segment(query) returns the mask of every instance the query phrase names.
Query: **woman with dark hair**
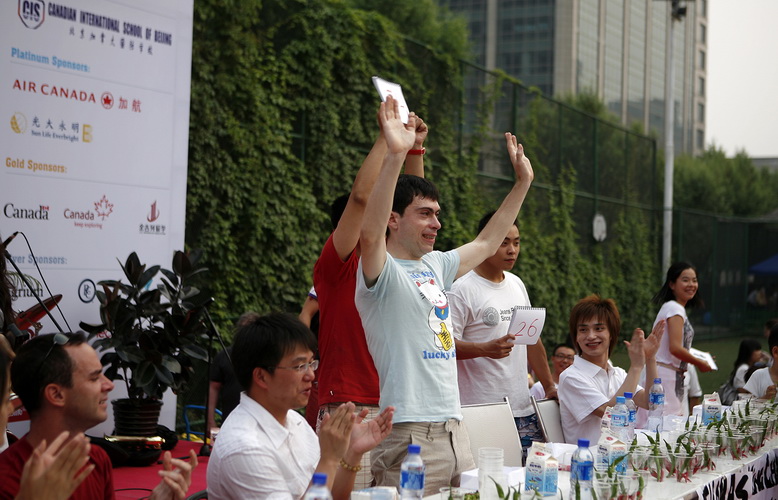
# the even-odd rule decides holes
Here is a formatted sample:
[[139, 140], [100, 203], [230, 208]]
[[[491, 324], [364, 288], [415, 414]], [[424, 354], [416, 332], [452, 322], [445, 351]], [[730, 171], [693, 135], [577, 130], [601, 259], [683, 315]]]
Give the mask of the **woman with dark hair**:
[[657, 356], [657, 373], [665, 389], [665, 415], [688, 415], [687, 398], [685, 393], [689, 386], [685, 384], [687, 365], [692, 364], [702, 372], [710, 372], [711, 368], [708, 363], [692, 355], [689, 351], [691, 347], [694, 334], [693, 328], [687, 317], [686, 308], [702, 307], [702, 301], [698, 296], [698, 282], [696, 270], [692, 265], [686, 262], [676, 262], [668, 269], [665, 282], [659, 292], [654, 296], [653, 301], [661, 306], [654, 323], [666, 320], [666, 333], [663, 337]]
[[732, 382], [732, 386], [740, 393], [747, 393], [744, 388], [746, 381], [746, 374], [751, 367], [758, 364], [762, 367], [767, 366], [761, 362], [763, 357], [763, 353], [760, 342], [754, 339], [743, 339], [740, 344], [738, 355], [734, 363], [733, 371], [730, 376]]

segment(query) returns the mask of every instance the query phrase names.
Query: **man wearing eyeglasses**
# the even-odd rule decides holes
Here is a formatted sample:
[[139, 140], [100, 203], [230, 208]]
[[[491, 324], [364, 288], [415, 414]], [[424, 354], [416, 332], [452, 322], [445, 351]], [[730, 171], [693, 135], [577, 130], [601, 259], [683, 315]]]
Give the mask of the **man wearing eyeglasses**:
[[364, 422], [367, 409], [355, 415], [353, 403], [345, 403], [323, 418], [318, 437], [297, 410], [307, 405], [318, 361], [314, 359], [316, 340], [311, 331], [296, 318], [286, 314], [277, 313], [261, 317], [239, 329], [233, 342], [232, 361], [237, 379], [245, 390], [241, 395], [240, 403], [223, 424], [211, 455], [207, 472], [208, 494], [210, 499], [237, 499], [279, 497], [298, 499], [303, 496], [314, 472], [325, 472], [334, 500], [344, 500], [349, 498], [363, 454], [373, 449], [391, 430], [394, 409], [390, 407], [368, 422]]
[[[573, 364], [575, 357], [575, 350], [568, 344], [558, 344], [554, 347], [551, 359], [552, 376], [555, 387], [559, 382], [559, 377], [561, 373]], [[545, 399], [546, 395], [542, 383], [538, 381], [530, 388], [530, 393], [536, 400]]]
[[[106, 420], [108, 396], [114, 385], [102, 372], [102, 366], [95, 350], [87, 343], [83, 334], [59, 334], [34, 337], [21, 347], [12, 365], [11, 374], [14, 391], [21, 399], [30, 417], [30, 432], [0, 455], [0, 499], [14, 498], [19, 489], [19, 481], [25, 463], [38, 445], [44, 441], [50, 443], [66, 430], [72, 436], [82, 436], [85, 431]], [[69, 498], [79, 500], [114, 499], [114, 492], [111, 462], [104, 450], [92, 445], [87, 463], [95, 467]], [[157, 500], [184, 499], [191, 481], [191, 472], [197, 465], [197, 456], [192, 451], [189, 463], [171, 458], [167, 451], [163, 459], [164, 470], [159, 472], [162, 480], [149, 497]]]
[[[514, 267], [520, 251], [520, 235], [518, 227], [514, 222], [495, 254], [455, 281], [449, 294], [456, 341], [458, 377], [462, 405], [500, 402], [507, 395], [521, 440], [524, 457], [532, 441], [543, 439], [531, 401], [526, 377], [529, 363], [550, 397], [554, 397], [556, 392], [547, 361], [545, 349], [541, 340], [533, 345], [517, 345], [512, 342], [513, 336], [507, 333], [514, 307], [531, 306], [524, 282], [509, 271]], [[493, 211], [484, 216], [478, 224], [479, 235], [494, 215]]]

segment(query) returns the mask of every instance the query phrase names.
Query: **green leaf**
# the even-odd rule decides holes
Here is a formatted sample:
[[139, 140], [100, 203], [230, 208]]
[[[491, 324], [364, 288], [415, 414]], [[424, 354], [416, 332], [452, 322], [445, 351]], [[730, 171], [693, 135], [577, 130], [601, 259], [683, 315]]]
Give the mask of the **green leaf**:
[[156, 371], [154, 365], [145, 361], [140, 363], [136, 371], [133, 371], [133, 380], [137, 386], [150, 386], [155, 379]]
[[207, 350], [202, 347], [195, 345], [190, 344], [182, 347], [182, 349], [186, 355], [190, 356], [196, 359], [204, 360], [208, 360], [208, 354]]
[[164, 356], [162, 361], [162, 365], [171, 372], [176, 373], [181, 373], [181, 365], [177, 360], [173, 358], [168, 356]]

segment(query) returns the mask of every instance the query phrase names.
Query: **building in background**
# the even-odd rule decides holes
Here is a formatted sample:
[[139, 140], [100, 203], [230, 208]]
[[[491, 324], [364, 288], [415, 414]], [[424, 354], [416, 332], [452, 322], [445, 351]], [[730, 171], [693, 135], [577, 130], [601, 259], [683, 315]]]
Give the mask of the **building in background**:
[[[467, 17], [476, 63], [488, 69], [501, 69], [529, 86], [536, 86], [546, 95], [557, 96], [589, 90], [595, 92], [625, 126], [637, 122], [661, 141], [664, 135], [665, 55], [666, 25], [671, 7], [669, 0], [438, 0], [443, 4]], [[674, 25], [675, 102], [675, 153], [699, 154], [705, 149], [705, 104], [707, 41], [707, 0], [683, 1], [688, 13]]]

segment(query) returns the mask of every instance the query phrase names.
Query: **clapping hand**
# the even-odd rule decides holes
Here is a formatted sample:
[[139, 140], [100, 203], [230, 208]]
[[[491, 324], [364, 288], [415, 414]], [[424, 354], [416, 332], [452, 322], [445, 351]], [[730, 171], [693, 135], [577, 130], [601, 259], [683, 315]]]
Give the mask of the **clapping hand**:
[[644, 351], [646, 359], [655, 358], [656, 354], [658, 351], [662, 338], [664, 334], [666, 321], [661, 319], [653, 328], [649, 337], [645, 339], [644, 346]]
[[334, 460], [336, 464], [344, 455], [349, 446], [352, 431], [356, 418], [354, 414], [355, 406], [353, 403], [344, 403], [337, 408], [334, 412], [325, 415], [321, 423], [318, 433], [322, 460]]
[[64, 430], [48, 447], [45, 440], [37, 446], [23, 468], [17, 500], [35, 500], [39, 499], [56, 500], [69, 498], [75, 490], [94, 469], [96, 465], [92, 464], [85, 467], [89, 457], [90, 446], [89, 439], [82, 434], [78, 434], [68, 441], [69, 433]]
[[198, 461], [197, 456], [193, 450], [190, 450], [188, 464], [186, 461], [172, 458], [170, 451], [166, 451], [163, 456], [163, 470], [159, 471], [158, 473], [162, 480], [152, 492], [149, 498], [152, 500], [171, 500], [175, 499], [182, 500], [185, 498], [190, 485], [192, 472], [198, 466]]
[[644, 350], [645, 338], [644, 330], [638, 328], [633, 331], [631, 341], [624, 341], [624, 343], [627, 347], [628, 351], [628, 355], [632, 366], [637, 367], [641, 367], [645, 366], [646, 355]]
[[351, 432], [350, 445], [350, 452], [361, 455], [373, 449], [391, 432], [393, 415], [395, 410], [394, 407], [388, 407], [372, 420], [364, 422], [364, 418], [368, 415], [368, 410], [364, 409], [357, 415], [355, 424]]

